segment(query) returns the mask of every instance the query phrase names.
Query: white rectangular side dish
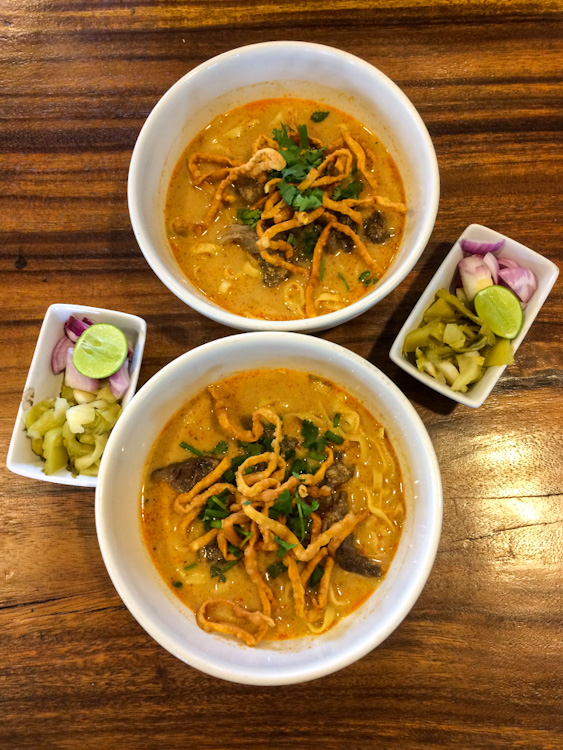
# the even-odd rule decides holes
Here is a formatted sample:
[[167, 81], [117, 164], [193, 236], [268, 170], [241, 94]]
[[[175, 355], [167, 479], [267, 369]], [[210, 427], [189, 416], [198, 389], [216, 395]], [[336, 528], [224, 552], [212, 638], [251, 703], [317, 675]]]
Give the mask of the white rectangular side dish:
[[424, 313], [434, 300], [436, 292], [443, 287], [449, 289], [458, 263], [463, 257], [460, 241], [464, 239], [480, 242], [495, 242], [502, 239], [506, 242], [496, 255], [513, 259], [521, 265], [531, 270], [537, 278], [538, 286], [524, 310], [524, 319], [521, 331], [513, 341], [514, 354], [524, 338], [550, 292], [559, 274], [559, 269], [554, 263], [527, 247], [510, 238], [482, 225], [472, 224], [465, 229], [444, 260], [402, 327], [390, 350], [390, 357], [392, 361], [412, 376], [431, 388], [445, 396], [473, 408], [480, 407], [491, 392], [507, 365], [486, 368], [484, 375], [478, 382], [470, 386], [466, 393], [454, 392], [448, 385], [442, 384], [428, 374], [419, 372], [416, 366], [407, 359], [402, 352], [405, 335], [420, 325]]
[[11, 472], [27, 477], [43, 481], [80, 487], [97, 487], [97, 477], [79, 475], [75, 478], [67, 469], [62, 469], [51, 475], [45, 475], [42, 470], [44, 461], [32, 451], [30, 439], [26, 436], [22, 420], [24, 412], [33, 405], [48, 397], [54, 397], [59, 395], [64, 373], [53, 375], [51, 368], [51, 356], [54, 346], [64, 331], [64, 324], [71, 314], [78, 318], [85, 316], [97, 323], [110, 323], [121, 329], [126, 336], [133, 351], [130, 373], [130, 385], [122, 400], [122, 409], [126, 408], [135, 392], [142, 360], [146, 336], [146, 323], [142, 318], [129, 314], [106, 309], [60, 303], [51, 305], [45, 314], [26, 381], [8, 452], [6, 465]]

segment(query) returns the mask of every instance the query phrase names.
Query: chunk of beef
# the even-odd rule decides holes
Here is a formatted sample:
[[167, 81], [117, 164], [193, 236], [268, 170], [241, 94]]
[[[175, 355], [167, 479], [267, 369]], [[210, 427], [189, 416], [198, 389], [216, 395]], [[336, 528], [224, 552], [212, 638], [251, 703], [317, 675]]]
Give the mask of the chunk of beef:
[[289, 271], [285, 269], [269, 263], [261, 259], [259, 264], [262, 272], [262, 281], [265, 286], [270, 287], [276, 287], [278, 286], [289, 277]]
[[258, 237], [254, 229], [247, 225], [241, 224], [232, 224], [218, 236], [218, 240], [222, 243], [227, 243], [231, 242], [239, 245], [245, 251], [254, 256], [259, 256], [260, 252], [256, 245]]
[[198, 550], [197, 554], [199, 559], [207, 562], [211, 564], [214, 563], [221, 563], [225, 562], [224, 558], [218, 546], [216, 538], [207, 545]]
[[333, 488], [335, 488], [350, 480], [355, 475], [355, 469], [353, 465], [345, 460], [342, 453], [338, 451], [334, 453], [334, 463], [330, 466], [326, 472], [324, 481], [323, 483]]
[[374, 210], [364, 221], [364, 232], [368, 240], [377, 244], [381, 244], [387, 241], [392, 235], [392, 233], [389, 228], [386, 218], [382, 212], [378, 210]]
[[361, 554], [357, 549], [355, 545], [351, 533], [343, 541], [335, 553], [335, 560], [340, 567], [346, 571], [367, 577], [380, 577], [382, 572], [380, 564], [376, 561]]
[[264, 197], [264, 187], [258, 180], [246, 175], [240, 175], [233, 185], [235, 190], [240, 196], [245, 203], [251, 206], [258, 202], [260, 199]]
[[174, 490], [180, 493], [188, 492], [200, 481], [206, 476], [220, 463], [220, 459], [209, 456], [203, 456], [199, 457], [192, 457], [180, 462], [174, 463], [156, 470], [152, 474], [152, 479], [166, 481]]
[[[340, 250], [349, 253], [354, 249], [354, 242], [352, 238], [338, 230], [333, 230], [329, 233], [325, 248], [328, 253], [333, 254]], [[338, 219], [340, 223], [352, 227], [356, 227], [353, 221], [348, 215], [339, 215]]]
[[[360, 553], [354, 543], [351, 533], [343, 541], [335, 553], [335, 561], [343, 570], [367, 577], [381, 577], [381, 567], [379, 563]], [[323, 531], [325, 531], [345, 516], [349, 510], [347, 493], [341, 490], [332, 493], [328, 500], [331, 504], [330, 508], [323, 516]]]

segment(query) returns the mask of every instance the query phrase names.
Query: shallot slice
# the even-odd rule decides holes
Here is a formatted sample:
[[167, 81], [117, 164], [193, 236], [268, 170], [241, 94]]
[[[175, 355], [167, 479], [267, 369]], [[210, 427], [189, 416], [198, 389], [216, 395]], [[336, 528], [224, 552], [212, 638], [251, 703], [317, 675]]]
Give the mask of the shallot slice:
[[460, 242], [462, 250], [470, 254], [481, 255], [498, 251], [504, 244], [504, 239], [493, 243], [487, 242], [479, 242], [465, 239], [461, 239]]

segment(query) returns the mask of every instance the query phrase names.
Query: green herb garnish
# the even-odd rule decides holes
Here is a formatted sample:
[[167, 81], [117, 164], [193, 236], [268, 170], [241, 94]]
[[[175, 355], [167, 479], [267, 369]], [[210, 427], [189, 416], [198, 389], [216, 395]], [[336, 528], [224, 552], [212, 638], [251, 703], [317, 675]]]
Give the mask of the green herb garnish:
[[223, 573], [222, 569], [217, 565], [214, 564], [210, 566], [210, 572], [211, 578], [217, 577], [220, 583], [226, 582], [226, 578]]
[[221, 528], [222, 524], [222, 519], [226, 518], [231, 514], [227, 506], [225, 500], [228, 495], [228, 489], [217, 495], [213, 495], [203, 507], [198, 516], [204, 525], [204, 529], [208, 531], [212, 528]]
[[234, 557], [238, 558], [242, 555], [242, 551], [236, 546], [229, 542], [227, 546], [228, 550]]
[[309, 579], [307, 584], [308, 588], [314, 588], [319, 583], [322, 578], [324, 574], [324, 568], [319, 564], [317, 564], [312, 573]]
[[281, 493], [276, 501], [270, 508], [268, 512], [269, 517], [275, 520], [281, 516], [288, 516], [291, 511], [293, 503], [293, 497], [287, 489]]
[[316, 111], [314, 112], [313, 112], [310, 119], [315, 123], [319, 123], [323, 121], [329, 116], [330, 112], [328, 111]]
[[353, 181], [343, 188], [338, 184], [335, 189], [332, 196], [332, 200], [337, 201], [353, 198], [353, 199], [357, 199], [363, 188], [363, 183], [360, 181]]
[[289, 551], [297, 546], [296, 544], [291, 544], [286, 542], [278, 536], [276, 534], [273, 539], [278, 543], [279, 547], [276, 554], [279, 558], [284, 557]]
[[267, 572], [270, 578], [270, 579], [274, 580], [276, 578], [282, 573], [286, 572], [288, 569], [286, 565], [280, 561], [271, 565], [267, 568]]
[[325, 439], [338, 445], [340, 445], [344, 442], [344, 438], [340, 436], [329, 430], [328, 430], [323, 434]]
[[348, 292], [350, 291], [350, 287], [344, 275], [340, 272], [337, 273], [338, 277], [340, 278], [343, 283], [345, 287]]
[[198, 456], [202, 456], [203, 452], [197, 449], [186, 442], [182, 441], [180, 444], [180, 447], [191, 452], [195, 455]]
[[284, 201], [291, 207], [298, 211], [312, 211], [322, 205], [323, 191], [319, 188], [307, 188], [303, 191], [299, 190], [296, 185], [283, 181], [277, 184], [277, 186]]
[[217, 443], [217, 445], [209, 452], [215, 455], [220, 455], [226, 453], [228, 450], [228, 445], [226, 441], [221, 441]]
[[371, 276], [370, 270], [365, 270], [358, 276], [358, 280], [365, 286], [369, 286], [371, 284], [376, 284], [379, 279], [375, 276]]
[[339, 426], [341, 415], [340, 413], [336, 413], [334, 416], [333, 421], [333, 427], [336, 428]]
[[191, 570], [197, 566], [197, 562], [193, 562], [193, 563], [185, 565], [184, 568], [185, 571]]
[[237, 216], [238, 220], [254, 229], [259, 221], [261, 215], [261, 211], [257, 209], [253, 210], [244, 208], [239, 208], [237, 212]]
[[181, 581], [173, 581], [172, 584], [175, 588], [182, 588], [183, 584]]

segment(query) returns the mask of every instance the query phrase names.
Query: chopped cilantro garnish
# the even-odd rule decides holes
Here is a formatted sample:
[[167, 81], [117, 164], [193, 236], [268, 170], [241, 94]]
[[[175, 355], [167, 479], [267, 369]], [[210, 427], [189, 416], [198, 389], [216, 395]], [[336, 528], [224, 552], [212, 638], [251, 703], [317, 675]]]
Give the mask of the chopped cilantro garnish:
[[338, 272], [338, 276], [344, 284], [346, 291], [350, 292], [350, 287], [344, 275], [340, 272]]
[[313, 112], [310, 119], [315, 123], [319, 123], [326, 119], [329, 115], [329, 111], [317, 111]]
[[238, 558], [241, 556], [242, 552], [238, 547], [229, 542], [227, 546], [228, 550], [234, 557]]
[[257, 209], [253, 210], [244, 208], [239, 208], [237, 212], [237, 216], [238, 220], [244, 224], [248, 225], [252, 228], [255, 228], [259, 220], [261, 215], [261, 211]]
[[286, 204], [298, 211], [310, 211], [322, 206], [323, 191], [319, 188], [306, 188], [304, 191], [300, 191], [297, 186], [282, 180], [277, 186]]
[[309, 147], [309, 143], [307, 130], [307, 126], [304, 124], [299, 126], [300, 141], [302, 149], [307, 150]]
[[278, 557], [284, 557], [289, 551], [297, 546], [296, 544], [291, 544], [286, 542], [278, 536], [276, 534], [273, 539], [278, 543], [279, 547], [276, 553]]
[[368, 286], [371, 284], [376, 284], [379, 279], [375, 276], [371, 276], [370, 271], [366, 270], [361, 273], [358, 277], [358, 279], [364, 286]]
[[322, 453], [318, 453], [314, 451], [309, 451], [309, 458], [313, 459], [313, 460], [321, 462], [325, 461], [327, 457], [326, 454]]
[[246, 531], [243, 527], [237, 524], [234, 524], [233, 527], [237, 534], [243, 537], [243, 541], [240, 545], [240, 550], [244, 546], [253, 535], [254, 532], [250, 531]]
[[340, 436], [329, 430], [328, 430], [323, 434], [325, 439], [338, 445], [340, 445], [344, 442], [344, 438]]
[[309, 467], [306, 459], [300, 459], [295, 460], [292, 466], [291, 474], [295, 477], [299, 478], [300, 475], [309, 473]]
[[333, 427], [336, 428], [339, 426], [341, 415], [340, 413], [336, 413], [334, 416], [333, 421]]
[[215, 455], [220, 455], [226, 453], [228, 450], [228, 445], [225, 441], [221, 441], [217, 443], [217, 444], [210, 452]]
[[223, 566], [223, 572], [227, 572], [235, 566], [239, 561], [240, 560], [235, 560], [227, 563], [227, 564]]
[[337, 201], [353, 198], [354, 199], [358, 197], [363, 188], [363, 183], [360, 181], [354, 181], [343, 187], [337, 184], [332, 196], [332, 200]]
[[290, 449], [284, 452], [284, 458], [287, 462], [288, 461], [295, 457], [296, 453], [295, 449]]
[[295, 246], [297, 243], [297, 241], [293, 233], [289, 233], [289, 234], [286, 241], [292, 246]]
[[302, 428], [301, 430], [303, 438], [303, 448], [311, 448], [313, 444], [318, 438], [319, 429], [312, 421], [305, 419], [302, 423]]
[[195, 455], [198, 456], [202, 456], [203, 452], [197, 449], [186, 442], [182, 441], [180, 444], [180, 447], [191, 452]]
[[286, 572], [288, 568], [283, 562], [280, 561], [271, 565], [267, 568], [267, 572], [271, 580], [273, 580], [278, 577], [281, 573]]
[[281, 516], [288, 516], [291, 511], [293, 503], [293, 497], [287, 489], [281, 493], [268, 512], [269, 517], [275, 520]]
[[172, 584], [175, 588], [182, 588], [183, 584], [181, 581], [173, 581]]
[[211, 565], [210, 568], [210, 574], [212, 578], [217, 577], [220, 583], [221, 582], [222, 583], [226, 581], [226, 579], [221, 568], [217, 565]]
[[185, 571], [191, 570], [197, 566], [197, 562], [193, 562], [193, 563], [185, 565], [184, 568]]
[[310, 588], [314, 588], [319, 583], [322, 578], [324, 574], [324, 568], [319, 564], [317, 564], [308, 580], [307, 586]]
[[290, 517], [288, 517], [288, 526], [298, 537], [302, 541], [303, 541], [309, 522], [310, 517], [312, 512], [318, 509], [319, 505], [317, 501], [313, 500], [312, 504], [310, 505], [297, 495], [295, 499], [295, 507]]

